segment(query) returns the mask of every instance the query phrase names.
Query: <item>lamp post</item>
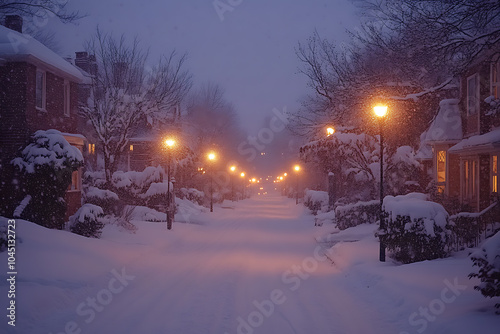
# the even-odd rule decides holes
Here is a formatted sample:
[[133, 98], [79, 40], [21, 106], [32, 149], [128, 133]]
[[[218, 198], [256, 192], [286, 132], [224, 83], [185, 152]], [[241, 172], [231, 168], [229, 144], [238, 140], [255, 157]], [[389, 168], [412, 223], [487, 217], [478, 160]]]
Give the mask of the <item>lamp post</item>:
[[327, 136], [330, 136], [334, 134], [335, 132], [335, 131], [334, 127], [330, 126], [328, 126], [326, 130], [327, 134]]
[[231, 194], [232, 202], [234, 202], [234, 173], [236, 170], [236, 165], [235, 167], [234, 165], [230, 167], [231, 175], [230, 173], [231, 187]]
[[384, 150], [384, 123], [387, 112], [387, 106], [379, 105], [374, 107], [374, 114], [378, 117], [379, 121], [380, 147], [380, 201], [379, 214], [380, 228], [382, 235], [380, 237], [380, 250], [379, 259], [381, 262], [385, 262], [385, 242], [384, 240], [385, 236], [383, 233], [385, 233], [385, 224], [383, 212], [384, 187], [383, 182], [383, 178], [384, 174], [383, 170]]
[[295, 164], [294, 169], [296, 173], [296, 205], [299, 203], [299, 176], [300, 166]]
[[170, 173], [171, 169], [171, 158], [172, 150], [175, 145], [175, 140], [171, 139], [166, 139], [165, 142], [165, 146], [167, 150], [167, 207], [166, 211], [167, 219], [167, 229], [170, 230], [172, 229], [173, 214], [171, 211], [171, 200], [172, 202], [171, 196], [170, 185], [171, 177]]
[[242, 172], [241, 171], [240, 176], [242, 179], [242, 199], [245, 199], [245, 174], [246, 173]]
[[210, 163], [211, 163], [210, 170], [210, 212], [213, 212], [213, 162], [215, 161], [216, 157], [215, 153], [211, 152], [207, 156]]

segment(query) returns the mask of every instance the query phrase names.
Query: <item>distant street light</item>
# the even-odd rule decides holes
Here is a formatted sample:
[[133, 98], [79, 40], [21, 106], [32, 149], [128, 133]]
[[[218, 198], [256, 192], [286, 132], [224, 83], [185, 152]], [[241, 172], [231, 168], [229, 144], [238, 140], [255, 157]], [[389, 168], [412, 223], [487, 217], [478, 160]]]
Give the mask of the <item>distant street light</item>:
[[296, 204], [300, 203], [299, 202], [299, 175], [300, 169], [301, 169], [299, 165], [295, 165], [294, 168], [294, 169], [296, 173]]
[[386, 227], [385, 224], [383, 212], [384, 187], [383, 180], [384, 173], [383, 169], [384, 151], [384, 123], [386, 116], [388, 107], [383, 105], [378, 105], [373, 108], [375, 114], [379, 120], [380, 147], [380, 202], [379, 213], [380, 229], [382, 233], [380, 236], [380, 250], [379, 259], [381, 262], [385, 262], [385, 235], [384, 235]]
[[167, 150], [167, 207], [166, 211], [167, 219], [167, 229], [170, 230], [172, 229], [172, 225], [174, 213], [171, 209], [172, 209], [172, 198], [170, 189], [171, 175], [171, 158], [173, 148], [176, 144], [175, 140], [171, 139], [166, 139], [165, 142], [165, 146]]
[[329, 126], [328, 128], [327, 126], [326, 133], [327, 131], [327, 136], [330, 136], [334, 134], [335, 133], [335, 129], [333, 127]]
[[210, 163], [210, 212], [213, 212], [213, 164], [216, 159], [216, 154], [212, 152], [210, 152], [207, 157]]

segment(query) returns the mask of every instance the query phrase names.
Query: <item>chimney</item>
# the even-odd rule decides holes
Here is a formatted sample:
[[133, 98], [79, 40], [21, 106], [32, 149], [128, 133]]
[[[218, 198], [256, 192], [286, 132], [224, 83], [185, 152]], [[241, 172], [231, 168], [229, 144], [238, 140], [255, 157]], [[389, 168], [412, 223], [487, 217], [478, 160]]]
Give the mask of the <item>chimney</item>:
[[6, 27], [17, 32], [22, 33], [23, 27], [23, 19], [21, 16], [17, 15], [7, 15], [5, 18], [5, 27]]
[[97, 70], [96, 59], [94, 55], [89, 55], [88, 52], [82, 51], [80, 52], [75, 52], [76, 57], [75, 58], [74, 64], [86, 72], [90, 74], [95, 74]]

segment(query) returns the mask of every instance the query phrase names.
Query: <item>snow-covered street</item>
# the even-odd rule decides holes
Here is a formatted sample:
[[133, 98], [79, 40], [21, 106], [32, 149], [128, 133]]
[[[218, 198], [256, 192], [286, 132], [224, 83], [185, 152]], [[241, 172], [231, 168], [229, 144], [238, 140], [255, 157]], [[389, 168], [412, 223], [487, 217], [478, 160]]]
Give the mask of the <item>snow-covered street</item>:
[[87, 239], [67, 232], [51, 230], [29, 223], [18, 222], [18, 232], [22, 242], [18, 248], [18, 300], [17, 333], [317, 333], [468, 333], [471, 328], [481, 328], [480, 333], [495, 333], [500, 321], [493, 313], [491, 303], [475, 292], [466, 277], [470, 269], [470, 260], [464, 257], [424, 262], [404, 266], [377, 262], [377, 244], [371, 224], [339, 232], [330, 224], [314, 228], [313, 216], [293, 200], [271, 193], [236, 203], [234, 208], [216, 207], [213, 214], [206, 212], [186, 217], [192, 224], [176, 223], [172, 231], [167, 231], [163, 223], [134, 222], [140, 229], [134, 234], [107, 226], [101, 239]]

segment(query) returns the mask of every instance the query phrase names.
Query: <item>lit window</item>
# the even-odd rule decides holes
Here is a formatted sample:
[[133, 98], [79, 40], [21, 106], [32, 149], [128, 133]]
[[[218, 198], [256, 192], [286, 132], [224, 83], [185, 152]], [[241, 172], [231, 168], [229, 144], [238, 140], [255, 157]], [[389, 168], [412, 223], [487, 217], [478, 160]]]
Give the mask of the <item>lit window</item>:
[[36, 96], [35, 97], [36, 107], [39, 109], [45, 109], [46, 107], [46, 76], [45, 72], [37, 70], [36, 75], [36, 83], [35, 92]]
[[134, 150], [134, 146], [132, 145], [130, 145], [130, 151], [133, 151]]
[[437, 180], [440, 184], [440, 182], [445, 182], [446, 180], [446, 151], [438, 151], [437, 156]]
[[492, 192], [494, 193], [498, 193], [498, 155], [494, 155], [493, 157], [492, 155]]
[[95, 154], [95, 144], [90, 144], [89, 142], [88, 147], [88, 153], [91, 154]]
[[77, 170], [75, 171], [73, 171], [72, 176], [71, 183], [68, 187], [68, 191], [73, 190], [80, 190], [79, 175], [79, 171]]

